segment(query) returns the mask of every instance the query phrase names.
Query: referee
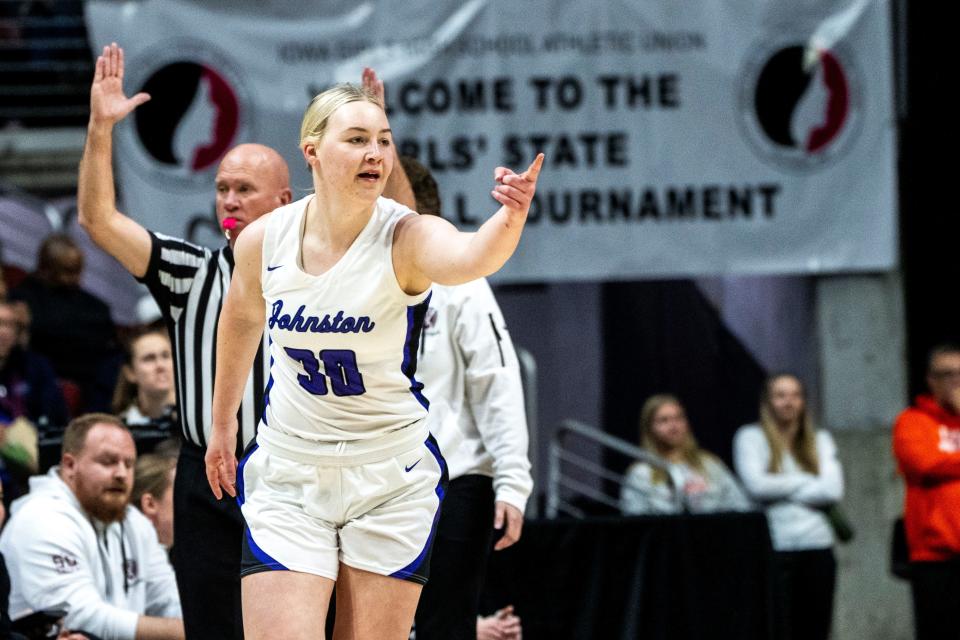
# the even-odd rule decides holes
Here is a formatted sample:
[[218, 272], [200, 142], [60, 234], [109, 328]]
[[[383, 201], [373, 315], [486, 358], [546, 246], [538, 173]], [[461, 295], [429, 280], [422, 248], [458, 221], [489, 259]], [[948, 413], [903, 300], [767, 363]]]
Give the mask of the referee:
[[[123, 53], [115, 44], [105, 48], [98, 59], [91, 94], [91, 113], [79, 177], [78, 202], [79, 221], [94, 241], [148, 287], [161, 310], [171, 339], [183, 448], [177, 466], [174, 494], [175, 545], [173, 555], [187, 639], [243, 638], [239, 577], [243, 522], [235, 501], [216, 501], [206, 481], [204, 462], [205, 446], [210, 433], [217, 322], [234, 267], [232, 243], [248, 223], [292, 199], [286, 163], [275, 150], [261, 145], [243, 144], [226, 153], [216, 175], [216, 215], [221, 226], [228, 218], [233, 228], [228, 245], [214, 251], [149, 231], [116, 210], [111, 154], [113, 126], [150, 97], [142, 93], [127, 99], [122, 89]], [[262, 343], [247, 382], [238, 418], [240, 427], [237, 458], [254, 436], [262, 408], [262, 394], [267, 371]]]

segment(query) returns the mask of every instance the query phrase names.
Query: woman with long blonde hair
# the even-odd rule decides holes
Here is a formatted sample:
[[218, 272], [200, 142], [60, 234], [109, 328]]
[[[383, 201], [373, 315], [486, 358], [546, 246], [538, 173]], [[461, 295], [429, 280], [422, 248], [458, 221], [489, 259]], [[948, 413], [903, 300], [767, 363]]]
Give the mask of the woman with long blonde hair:
[[669, 469], [669, 473], [646, 462], [636, 462], [628, 468], [620, 498], [621, 510], [628, 515], [678, 512], [679, 505], [673, 494], [676, 490], [683, 494], [682, 504], [692, 512], [705, 512], [743, 510], [750, 509], [750, 503], [728, 469], [719, 458], [699, 446], [690, 428], [683, 405], [676, 397], [668, 394], [657, 394], [647, 399], [640, 412], [640, 443], [642, 447], [661, 458]]
[[807, 404], [807, 395], [803, 383], [794, 374], [782, 373], [768, 377], [762, 389], [759, 422], [741, 427], [734, 438], [734, 467], [750, 496], [765, 507], [778, 566], [783, 637], [806, 640], [828, 639], [831, 626], [836, 570], [833, 548], [836, 535], [825, 510], [837, 503], [843, 496], [842, 471], [833, 439], [828, 432], [816, 430]]

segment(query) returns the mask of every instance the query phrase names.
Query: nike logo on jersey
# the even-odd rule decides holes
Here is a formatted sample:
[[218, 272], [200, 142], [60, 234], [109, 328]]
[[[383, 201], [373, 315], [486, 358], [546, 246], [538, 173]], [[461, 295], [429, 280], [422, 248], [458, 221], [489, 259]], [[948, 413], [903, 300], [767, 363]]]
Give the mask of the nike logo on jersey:
[[408, 472], [412, 470], [422, 459], [423, 458], [421, 458], [411, 465], [407, 466], [405, 466], [405, 471]]
[[267, 266], [267, 272], [272, 271], [280, 268], [285, 265], [280, 264], [282, 265], [271, 266]]

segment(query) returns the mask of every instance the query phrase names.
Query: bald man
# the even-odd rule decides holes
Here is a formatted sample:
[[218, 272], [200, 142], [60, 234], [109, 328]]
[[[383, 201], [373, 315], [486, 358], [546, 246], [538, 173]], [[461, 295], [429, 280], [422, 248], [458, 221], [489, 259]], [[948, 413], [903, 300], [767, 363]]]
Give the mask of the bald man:
[[[123, 53], [113, 44], [98, 57], [91, 93], [91, 117], [79, 175], [78, 208], [80, 223], [98, 245], [117, 259], [134, 277], [146, 284], [163, 314], [172, 342], [180, 426], [184, 442], [174, 480], [174, 559], [187, 639], [243, 638], [239, 582], [243, 522], [236, 502], [215, 500], [206, 483], [203, 458], [210, 431], [217, 320], [233, 271], [233, 243], [251, 221], [292, 200], [287, 164], [275, 150], [259, 144], [242, 144], [229, 151], [220, 163], [215, 181], [217, 219], [227, 236], [228, 244], [215, 251], [150, 231], [116, 209], [111, 163], [113, 126], [150, 97], [144, 93], [127, 98], [122, 89]], [[257, 423], [263, 411], [263, 389], [269, 373], [262, 344], [249, 377], [239, 415], [240, 433], [237, 455], [254, 439]]]

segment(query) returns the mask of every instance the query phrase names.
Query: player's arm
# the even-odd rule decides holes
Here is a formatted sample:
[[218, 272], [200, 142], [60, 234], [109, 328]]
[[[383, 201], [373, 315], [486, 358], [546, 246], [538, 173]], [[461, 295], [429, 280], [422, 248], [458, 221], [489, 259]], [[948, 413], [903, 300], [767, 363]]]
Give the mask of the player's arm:
[[185, 631], [182, 619], [168, 618], [164, 618], [149, 616], [140, 616], [137, 621], [135, 640], [179, 640], [185, 638]]
[[124, 68], [123, 51], [115, 44], [110, 44], [97, 59], [95, 74], [91, 90], [91, 113], [88, 125], [88, 133], [80, 166], [78, 182], [78, 216], [80, 224], [89, 234], [96, 244], [114, 257], [135, 277], [145, 276], [151, 253], [151, 239], [145, 228], [117, 210], [112, 162], [112, 134], [114, 126], [135, 108], [150, 99], [146, 93], [139, 93], [129, 99], [123, 94], [122, 83]]
[[220, 499], [222, 495], [221, 488], [234, 498], [237, 461], [234, 454], [238, 429], [237, 416], [247, 380], [264, 332], [265, 312], [261, 278], [263, 236], [268, 214], [248, 225], [237, 239], [234, 247], [235, 269], [219, 319], [217, 331], [216, 360], [220, 365], [216, 367], [212, 412], [212, 433], [205, 457], [208, 481], [215, 496]]
[[409, 293], [424, 291], [431, 282], [447, 285], [457, 285], [489, 275], [500, 269], [517, 247], [535, 191], [544, 156], [540, 153], [524, 173], [518, 174], [504, 167], [498, 167], [493, 174], [497, 183], [491, 194], [503, 206], [474, 233], [460, 232], [450, 223], [436, 216], [406, 216], [397, 225], [393, 252], [394, 264], [401, 287]]

